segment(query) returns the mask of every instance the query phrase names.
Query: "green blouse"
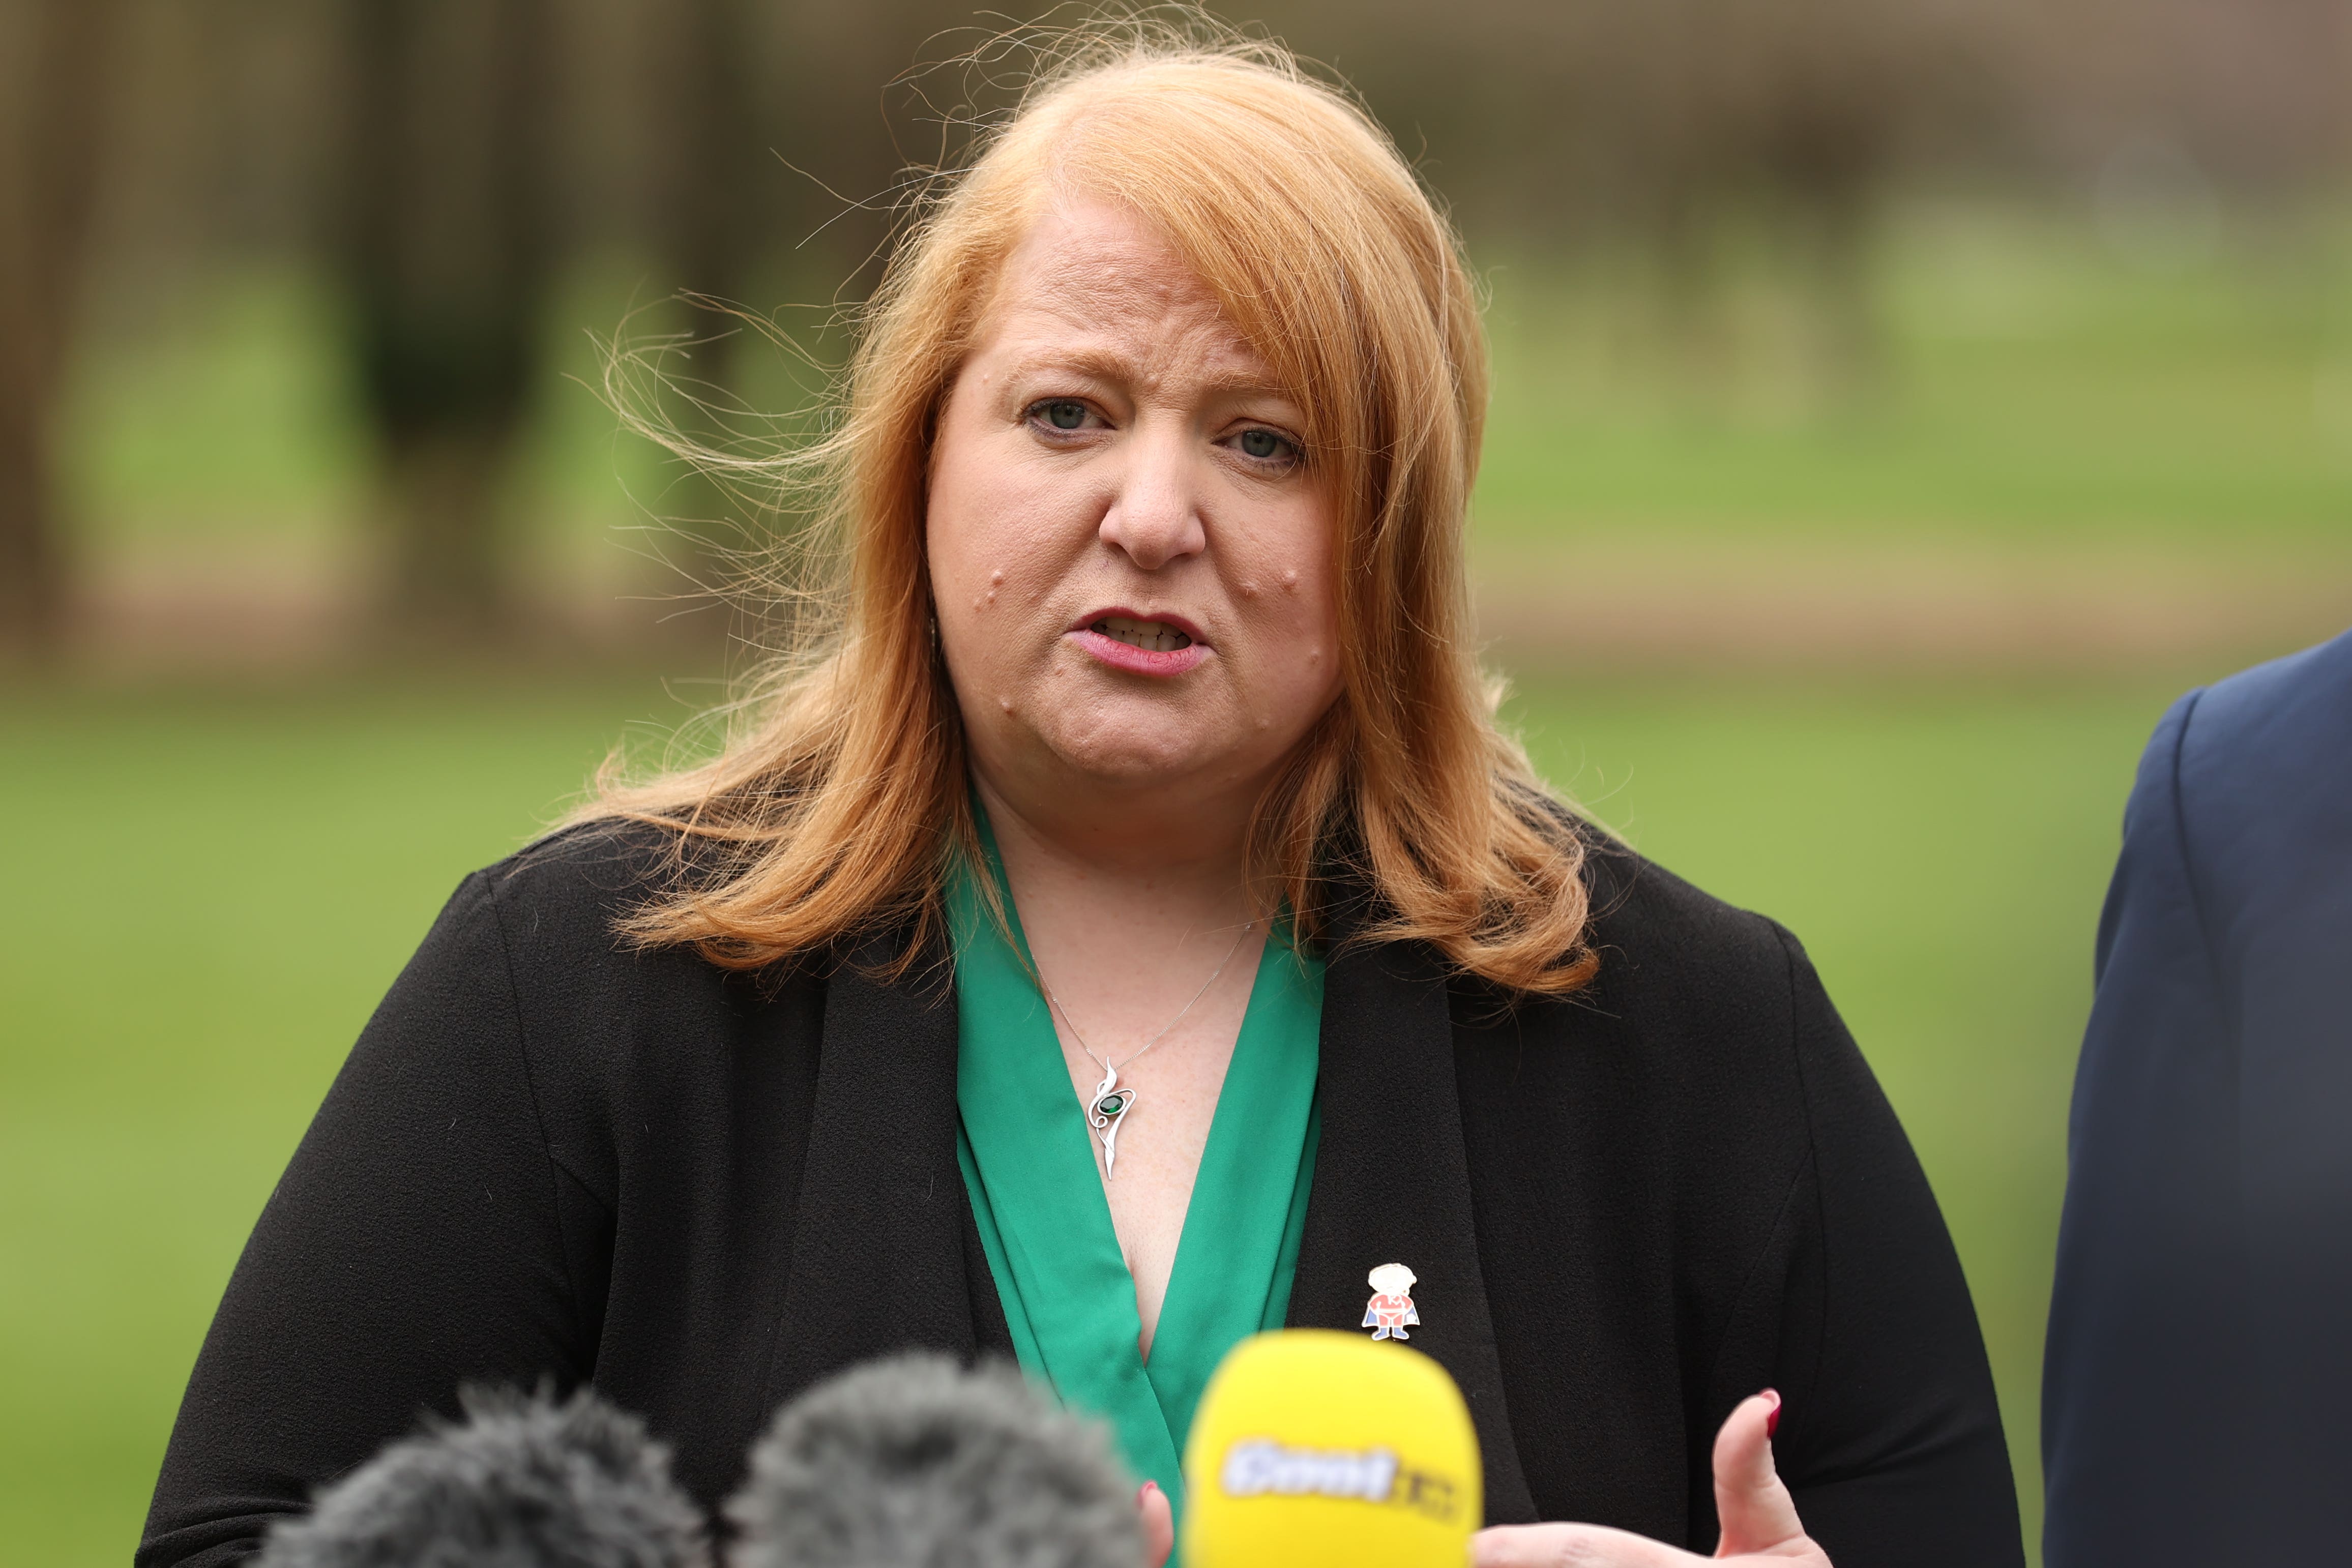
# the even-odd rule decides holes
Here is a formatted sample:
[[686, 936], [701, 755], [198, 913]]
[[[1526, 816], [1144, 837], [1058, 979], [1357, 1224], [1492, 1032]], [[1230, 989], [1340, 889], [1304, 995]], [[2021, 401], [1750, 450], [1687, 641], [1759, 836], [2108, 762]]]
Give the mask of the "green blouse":
[[[959, 873], [948, 890], [960, 1017], [958, 1157], [983, 1248], [1021, 1365], [1067, 1404], [1107, 1420], [1134, 1473], [1154, 1480], [1181, 1508], [1181, 1455], [1195, 1408], [1211, 1373], [1234, 1343], [1286, 1318], [1309, 1191], [1318, 1130], [1315, 1096], [1324, 973], [1321, 959], [1295, 949], [1281, 926], [1266, 941], [1195, 1182], [1148, 1364], [1141, 1354], [1134, 1287], [1111, 1222], [1087, 1127], [991, 842], [986, 852], [1013, 927], [1011, 943], [986, 911], [972, 876]], [[1123, 1137], [1150, 1136], [1148, 1098], [1138, 1108], [1148, 1120]]]

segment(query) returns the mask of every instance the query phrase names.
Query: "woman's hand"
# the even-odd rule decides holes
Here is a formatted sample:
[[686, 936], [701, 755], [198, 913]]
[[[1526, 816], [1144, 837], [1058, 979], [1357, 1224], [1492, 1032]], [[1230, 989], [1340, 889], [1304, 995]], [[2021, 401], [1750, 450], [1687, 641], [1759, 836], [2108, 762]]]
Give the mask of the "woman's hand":
[[[1777, 1475], [1769, 1445], [1781, 1404], [1777, 1394], [1768, 1391], [1749, 1397], [1734, 1409], [1719, 1432], [1713, 1453], [1714, 1484], [1722, 1533], [1715, 1559], [1754, 1564], [1797, 1563], [1814, 1568], [1832, 1568], [1827, 1555], [1804, 1531], [1789, 1492]], [[1472, 1568], [1684, 1568], [1708, 1561], [1685, 1551], [1626, 1531], [1597, 1526], [1561, 1523], [1488, 1528], [1472, 1538]]]
[[1146, 1480], [1139, 1490], [1136, 1501], [1145, 1543], [1144, 1568], [1162, 1568], [1170, 1557], [1174, 1542], [1172, 1510], [1166, 1494], [1152, 1481]]

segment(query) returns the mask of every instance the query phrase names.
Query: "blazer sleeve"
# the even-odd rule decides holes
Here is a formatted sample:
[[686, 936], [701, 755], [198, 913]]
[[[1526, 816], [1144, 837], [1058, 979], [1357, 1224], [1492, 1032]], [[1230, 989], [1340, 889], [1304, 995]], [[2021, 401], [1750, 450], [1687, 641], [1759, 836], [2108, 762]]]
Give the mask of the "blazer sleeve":
[[[2164, 716], [2147, 748], [2125, 816], [2124, 843], [2099, 925], [2095, 997], [2077, 1070], [2069, 1127], [2069, 1166], [2044, 1362], [2042, 1448], [2046, 1481], [2045, 1555], [2053, 1568], [2128, 1561], [2159, 1565], [2231, 1559], [2230, 1499], [2242, 1490], [2227, 1410], [2242, 1373], [2232, 1358], [2243, 1342], [2232, 1293], [2244, 1268], [2235, 1224], [2237, 1077], [2233, 1042], [2184, 840], [2179, 789], [2179, 755], [2202, 694], [2191, 694]], [[2163, 1506], [2149, 1507], [2154, 1477], [2162, 1477]]]
[[430, 1411], [454, 1416], [459, 1368], [463, 1382], [567, 1386], [586, 1378], [594, 1356], [568, 1271], [562, 1194], [541, 1123], [490, 883], [478, 873], [462, 884], [361, 1036], [257, 1223], [205, 1339], [173, 1427], [136, 1563], [140, 1568], [215, 1568], [256, 1552], [273, 1519], [305, 1510], [312, 1490], [349, 1470]]
[[[1785, 1403], [1775, 1458], [1807, 1528], [1839, 1568], [2008, 1568], [2023, 1563], [2015, 1489], [1993, 1384], [1964, 1274], [1932, 1192], [1895, 1113], [1794, 937], [1780, 933], [1790, 967], [1796, 1051], [1811, 1137], [1811, 1180], [1794, 1189], [1781, 1223], [1799, 1237], [1784, 1298], [1780, 1363]], [[1726, 1401], [1754, 1387], [1720, 1390]]]

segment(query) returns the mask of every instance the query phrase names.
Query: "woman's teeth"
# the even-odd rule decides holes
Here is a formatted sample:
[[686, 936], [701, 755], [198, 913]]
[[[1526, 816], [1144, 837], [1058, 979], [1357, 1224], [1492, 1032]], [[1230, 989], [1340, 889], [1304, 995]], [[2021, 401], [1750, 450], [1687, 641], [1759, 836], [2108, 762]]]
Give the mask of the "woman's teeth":
[[1178, 651], [1191, 645], [1192, 640], [1187, 635], [1160, 622], [1133, 620], [1120, 617], [1107, 617], [1093, 623], [1091, 630], [1129, 645], [1146, 651], [1163, 653]]

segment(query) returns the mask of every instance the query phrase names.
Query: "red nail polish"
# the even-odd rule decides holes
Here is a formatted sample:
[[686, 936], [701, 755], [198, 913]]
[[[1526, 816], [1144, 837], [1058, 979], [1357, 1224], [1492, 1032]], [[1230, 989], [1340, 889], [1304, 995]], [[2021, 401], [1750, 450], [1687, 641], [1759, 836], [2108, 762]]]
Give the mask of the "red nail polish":
[[1767, 1430], [1768, 1439], [1775, 1436], [1781, 1413], [1781, 1406], [1780, 1397], [1775, 1391], [1768, 1390], [1766, 1392], [1773, 1400], [1773, 1406], [1767, 1416]]

